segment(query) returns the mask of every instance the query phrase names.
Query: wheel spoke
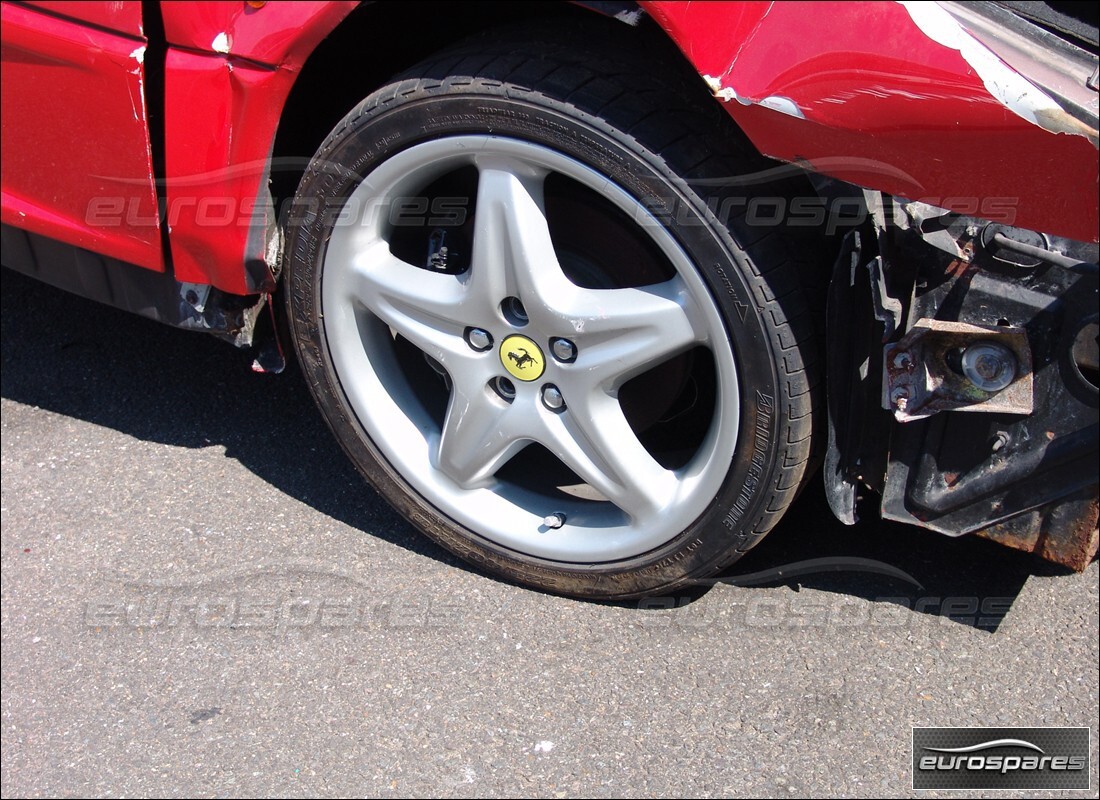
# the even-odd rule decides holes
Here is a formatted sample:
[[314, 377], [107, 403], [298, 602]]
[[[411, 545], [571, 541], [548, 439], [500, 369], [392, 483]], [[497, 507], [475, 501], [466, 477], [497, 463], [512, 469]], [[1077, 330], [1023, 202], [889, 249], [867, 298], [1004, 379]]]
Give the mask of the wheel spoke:
[[570, 314], [575, 332], [563, 334], [576, 343], [580, 354], [573, 374], [586, 391], [602, 390], [613, 394], [627, 380], [696, 344], [705, 343], [708, 339], [706, 332], [696, 327], [693, 301], [678, 278], [664, 283], [647, 287], [609, 290], [589, 290], [581, 293]]
[[465, 325], [463, 311], [464, 291], [455, 276], [431, 272], [406, 263], [391, 254], [386, 243], [379, 241], [371, 245], [354, 259], [350, 285], [353, 299], [367, 308], [393, 329], [428, 354], [442, 362], [449, 353], [462, 352], [462, 335]]
[[674, 501], [678, 485], [676, 475], [656, 462], [635, 435], [615, 399], [599, 392], [579, 398], [567, 398], [570, 410], [547, 421], [548, 442], [543, 442], [568, 466], [589, 484], [636, 521], [643, 520], [667, 507]]
[[545, 299], [576, 288], [565, 276], [558, 263], [545, 214], [543, 195], [545, 172], [519, 162], [496, 158], [480, 166], [477, 198], [472, 263], [468, 285], [471, 298], [485, 312], [493, 314], [504, 297], [518, 296], [531, 314], [537, 314], [539, 305], [545, 306]]
[[434, 465], [466, 490], [489, 483], [496, 471], [527, 444], [526, 440], [511, 431], [512, 407], [498, 402], [488, 396], [484, 383], [472, 387], [473, 381], [462, 381], [455, 386], [434, 458]]

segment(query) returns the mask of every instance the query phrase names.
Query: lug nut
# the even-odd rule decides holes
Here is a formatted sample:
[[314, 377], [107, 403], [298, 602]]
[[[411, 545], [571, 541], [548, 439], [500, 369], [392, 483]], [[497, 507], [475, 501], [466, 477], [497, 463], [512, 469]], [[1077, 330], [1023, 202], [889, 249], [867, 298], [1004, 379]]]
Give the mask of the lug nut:
[[566, 515], [560, 512], [556, 512], [545, 517], [542, 524], [547, 528], [552, 529], [560, 529], [565, 523], [566, 519]]
[[493, 343], [492, 337], [490, 333], [480, 328], [468, 328], [466, 332], [466, 340], [469, 346], [476, 351], [482, 352], [491, 348]]
[[577, 355], [576, 346], [569, 340], [562, 338], [556, 338], [551, 341], [551, 350], [555, 358], [559, 361], [565, 363], [569, 363], [575, 361]]
[[542, 391], [542, 399], [545, 406], [552, 411], [562, 411], [565, 407], [565, 401], [559, 389], [551, 384], [547, 384]]

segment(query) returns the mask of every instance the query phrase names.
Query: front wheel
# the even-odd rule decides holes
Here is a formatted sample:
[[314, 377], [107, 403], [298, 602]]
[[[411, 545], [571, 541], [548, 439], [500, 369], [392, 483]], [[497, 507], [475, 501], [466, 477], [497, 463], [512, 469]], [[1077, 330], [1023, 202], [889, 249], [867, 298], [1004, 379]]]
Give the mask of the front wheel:
[[708, 157], [704, 132], [727, 136], [709, 107], [680, 108], [679, 91], [650, 80], [642, 92], [610, 56], [519, 42], [451, 53], [372, 94], [341, 122], [316, 155], [299, 188], [288, 245], [291, 316], [301, 363], [326, 419], [355, 463], [378, 490], [419, 529], [463, 558], [522, 583], [579, 597], [622, 598], [665, 591], [712, 574], [736, 559], [774, 525], [799, 486], [810, 455], [814, 382], [808, 370], [809, 319], [783, 230], [754, 230], [736, 213], [729, 153]]

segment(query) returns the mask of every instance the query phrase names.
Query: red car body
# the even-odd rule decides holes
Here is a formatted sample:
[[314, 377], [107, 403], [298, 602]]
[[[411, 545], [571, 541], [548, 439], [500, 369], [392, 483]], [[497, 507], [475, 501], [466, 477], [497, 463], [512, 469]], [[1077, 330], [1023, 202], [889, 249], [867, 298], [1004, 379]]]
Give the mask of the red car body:
[[[164, 175], [154, 175], [144, 89], [146, 40], [140, 3], [76, 2], [3, 2], [3, 222], [154, 270], [165, 270], [166, 255], [156, 211], [157, 179], [164, 180], [172, 268], [179, 282], [211, 285], [235, 295], [273, 290], [271, 270], [251, 274], [245, 264], [265, 262], [267, 160], [273, 148], [284, 105], [299, 72], [317, 45], [355, 9], [356, 2], [260, 3], [218, 0], [204, 3], [161, 3], [167, 52], [164, 68]], [[901, 3], [685, 3], [657, 1], [638, 4], [665, 30], [762, 153], [853, 183], [977, 216], [1003, 215], [999, 221], [1094, 243], [1098, 236], [1096, 146], [1088, 138], [1025, 119], [994, 94], [961, 52], [927, 35]]]

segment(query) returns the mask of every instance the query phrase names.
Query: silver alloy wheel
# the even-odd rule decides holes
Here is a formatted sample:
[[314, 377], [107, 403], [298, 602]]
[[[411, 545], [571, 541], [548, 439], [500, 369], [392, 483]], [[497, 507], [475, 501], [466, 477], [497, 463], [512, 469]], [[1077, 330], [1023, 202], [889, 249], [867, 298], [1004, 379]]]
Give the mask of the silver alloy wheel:
[[[332, 231], [322, 265], [321, 318], [334, 370], [356, 418], [396, 472], [436, 508], [471, 531], [499, 545], [534, 557], [576, 564], [604, 563], [639, 556], [667, 542], [689, 527], [711, 503], [726, 477], [736, 448], [739, 416], [738, 383], [732, 350], [719, 311], [692, 262], [669, 232], [637, 201], [603, 175], [551, 149], [515, 139], [490, 136], [455, 136], [417, 144], [383, 161], [353, 192]], [[565, 176], [608, 200], [637, 224], [637, 235], [649, 238], [674, 267], [675, 277], [660, 283], [632, 288], [592, 289], [572, 283], [559, 263], [543, 203], [544, 181], [552, 174]], [[625, 382], [695, 347], [713, 359], [716, 394], [709, 428], [686, 462], [671, 469], [661, 465], [631, 426], [617, 397]], [[471, 165], [478, 171], [470, 269], [456, 275], [430, 271], [393, 256], [391, 207], [447, 173]], [[506, 464], [531, 442], [542, 445], [575, 473], [586, 487], [536, 486], [498, 476]], [[438, 421], [410, 384], [397, 337], [412, 344], [446, 374], [449, 394], [445, 417]], [[535, 346], [542, 370], [536, 379], [509, 379], [507, 338], [518, 336]], [[490, 334], [493, 346], [475, 349], [467, 338], [471, 329]], [[559, 338], [576, 348], [572, 362], [555, 358]], [[509, 298], [519, 298], [527, 320], [501, 309]], [[560, 393], [561, 408], [546, 401], [547, 387]], [[511, 387], [511, 397], [494, 388], [503, 380]]]

